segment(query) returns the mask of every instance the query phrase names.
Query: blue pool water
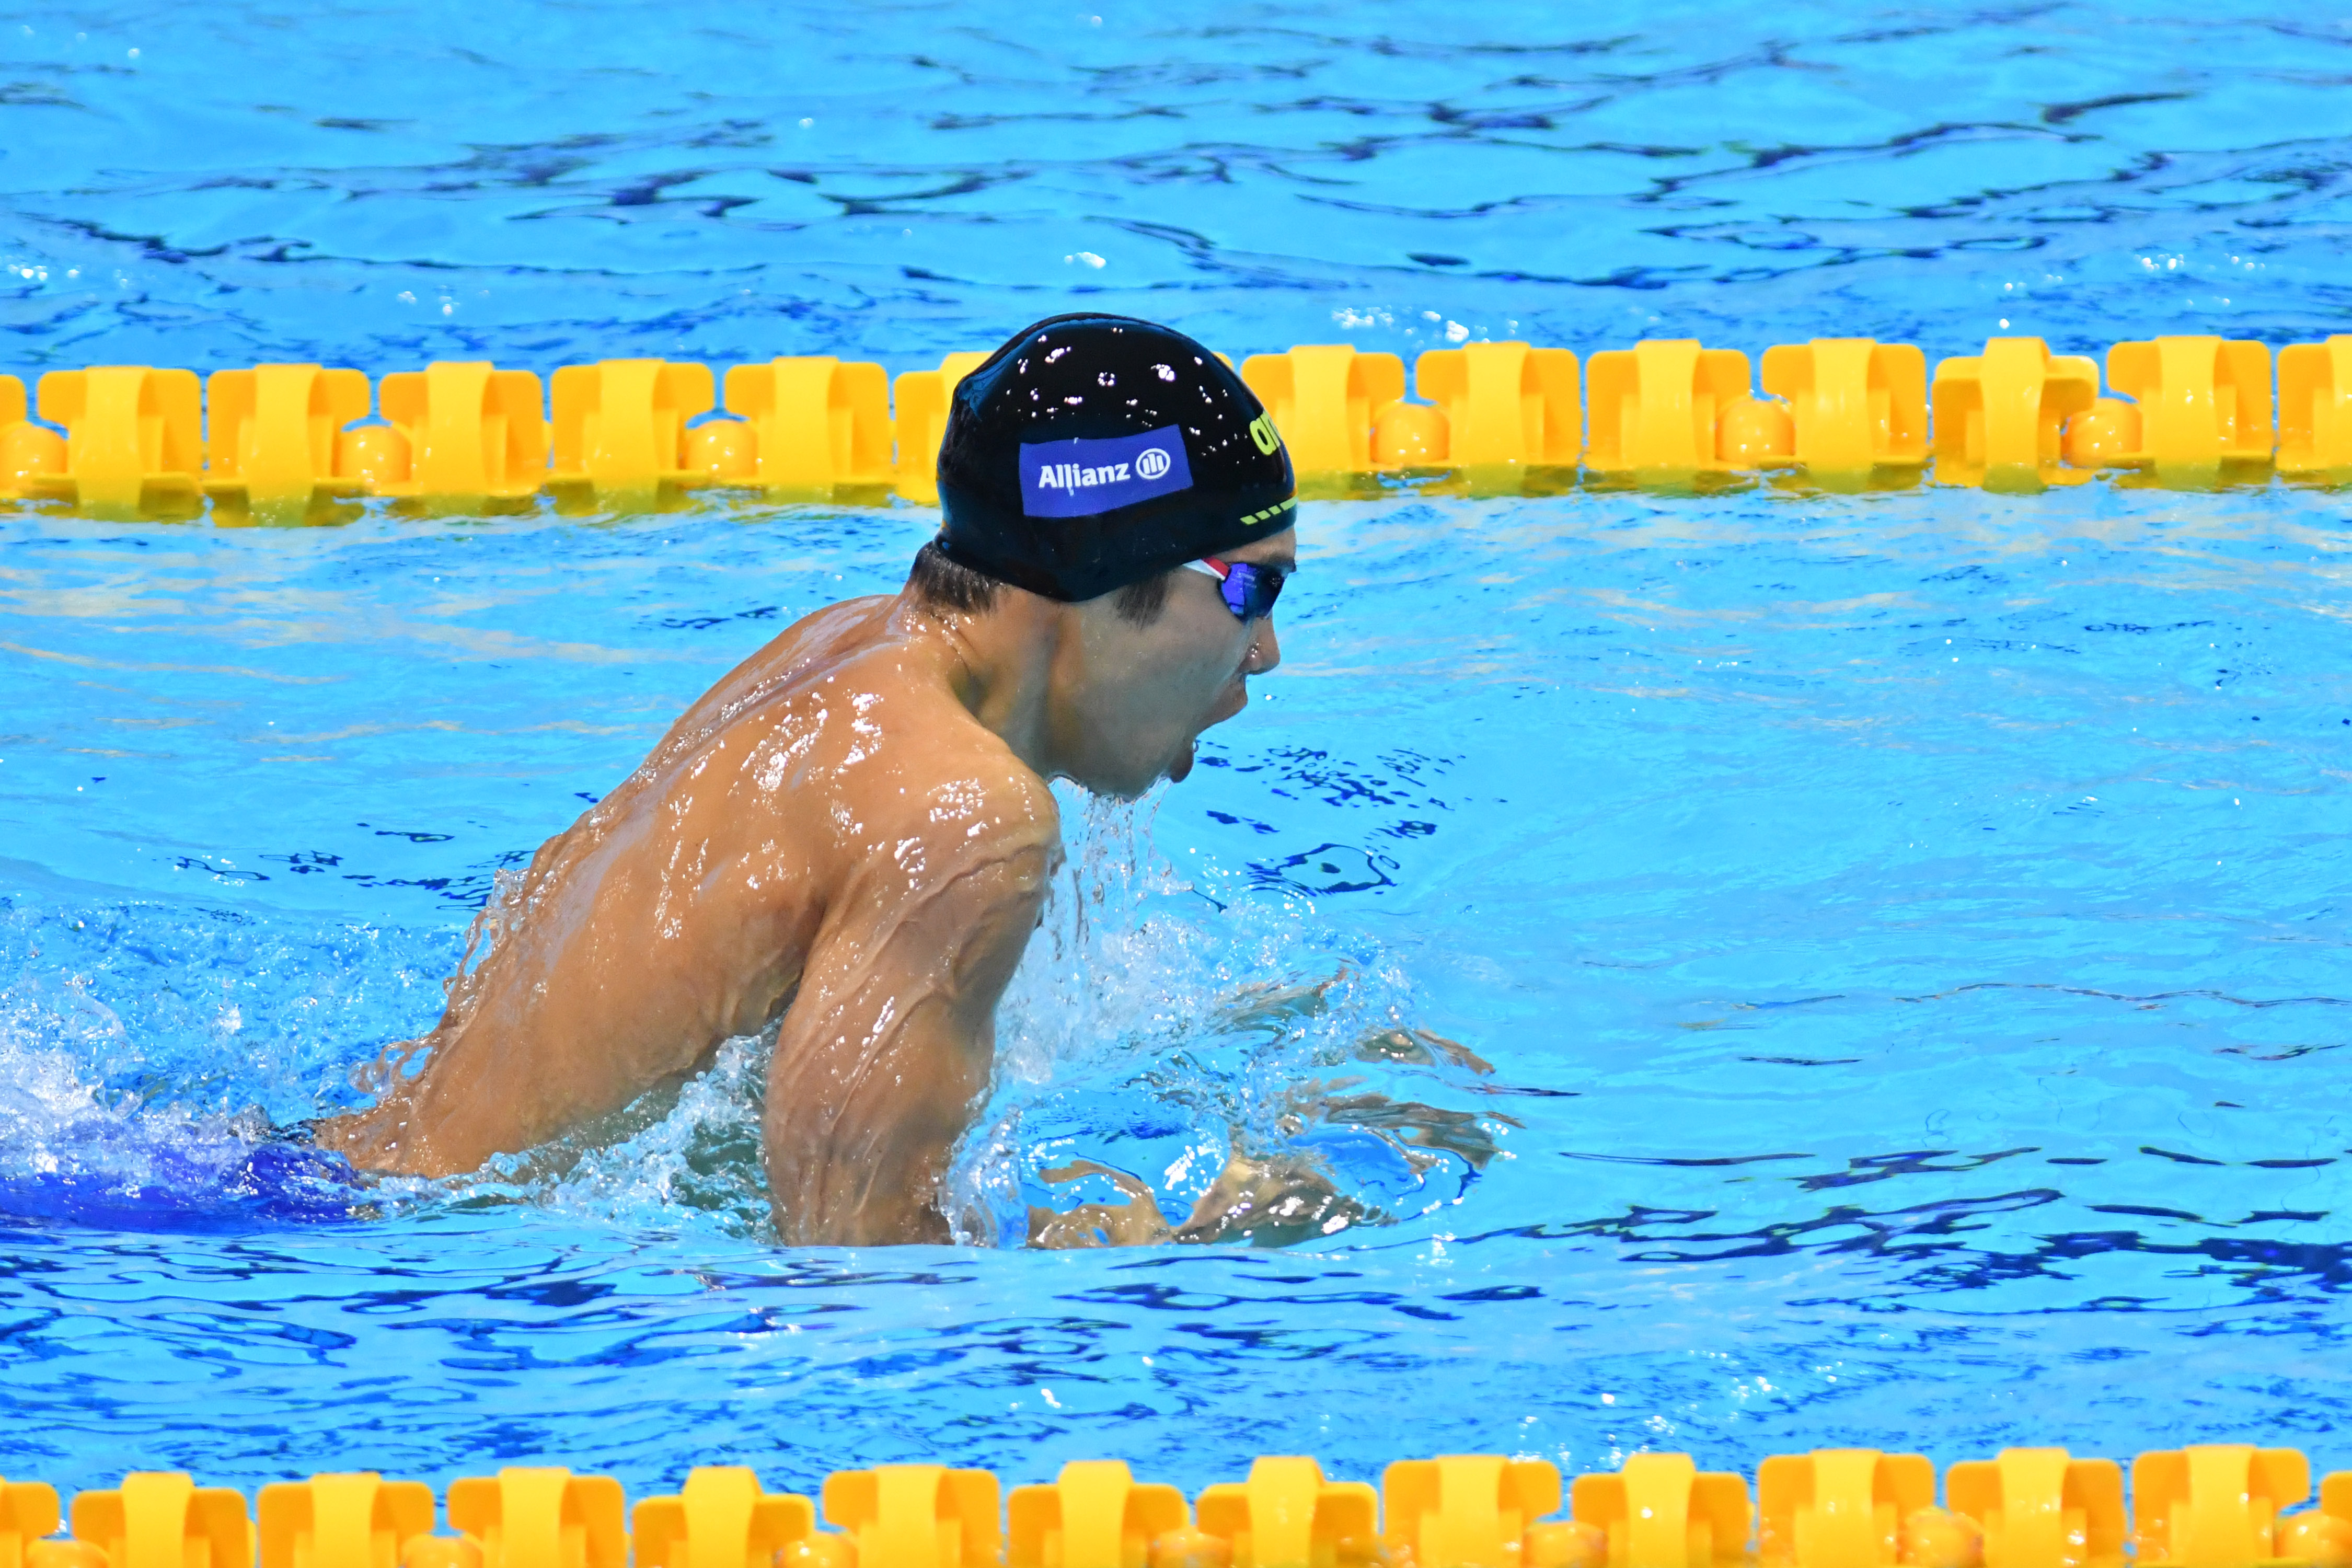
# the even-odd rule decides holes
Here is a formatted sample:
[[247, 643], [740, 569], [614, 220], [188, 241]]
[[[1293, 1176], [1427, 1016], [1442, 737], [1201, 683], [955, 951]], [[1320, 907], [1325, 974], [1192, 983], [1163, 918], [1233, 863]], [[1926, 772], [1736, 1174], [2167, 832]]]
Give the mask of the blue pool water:
[[[222, 1484], [361, 1466], [436, 1480], [537, 1458], [660, 1487], [714, 1459], [806, 1489], [831, 1468], [928, 1458], [1041, 1479], [1066, 1458], [1117, 1454], [1189, 1489], [1301, 1449], [1355, 1477], [1404, 1454], [1508, 1450], [1595, 1468], [1641, 1447], [1688, 1447], [1713, 1466], [1848, 1441], [1958, 1458], [2029, 1440], [2116, 1455], [2198, 1438], [2299, 1443], [2348, 1465], [2345, 1064], [2352, 644], [2340, 494], [2282, 488], [2176, 495], [2101, 483], [2029, 500], [1965, 492], [1311, 503], [1300, 523], [1308, 569], [1284, 604], [1285, 668], [1188, 781], [1130, 810], [1073, 808], [1072, 870], [1005, 1010], [1001, 1079], [957, 1172], [981, 1240], [1017, 1239], [1024, 1209], [1100, 1194], [1043, 1174], [1082, 1158], [1145, 1176], [1180, 1213], [1234, 1143], [1318, 1163], [1352, 1223], [1290, 1247], [1048, 1255], [1011, 1247], [796, 1252], [767, 1238], [754, 1139], [760, 1042], [601, 1134], [446, 1186], [349, 1186], [267, 1131], [343, 1103], [379, 1047], [425, 1028], [493, 880], [627, 772], [685, 701], [800, 613], [898, 582], [929, 513], [720, 504], [651, 518], [362, 521], [299, 532], [0, 517], [0, 1469], [87, 1487], [134, 1468], [190, 1468]], [[2346, 328], [2352, 29], [2299, 7], [1654, 5], [1604, 16], [1509, 5], [653, 7], [542, 2], [496, 6], [50, 8], [0, 26], [0, 369], [320, 358], [382, 370], [474, 354], [540, 369], [615, 353], [733, 360], [824, 351], [912, 368], [1077, 303], [1169, 319], [1234, 354], [1336, 338], [1394, 351], [1507, 334], [1586, 349], [1678, 334], [1749, 349], [1838, 331], [1962, 352], [2004, 330], [2080, 353], [2167, 331], [2306, 340]]]

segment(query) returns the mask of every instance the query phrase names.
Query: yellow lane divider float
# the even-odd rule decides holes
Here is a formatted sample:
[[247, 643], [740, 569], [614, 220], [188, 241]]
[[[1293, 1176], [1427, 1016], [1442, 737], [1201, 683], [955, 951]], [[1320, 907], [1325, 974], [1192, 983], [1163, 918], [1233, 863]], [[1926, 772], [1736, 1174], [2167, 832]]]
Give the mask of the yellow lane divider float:
[[2132, 1464], [2129, 1514], [2122, 1467], [2054, 1448], [2020, 1448], [1950, 1467], [1939, 1507], [1935, 1469], [1927, 1457], [1847, 1448], [1765, 1458], [1755, 1478], [1698, 1471], [1689, 1455], [1636, 1454], [1617, 1473], [1576, 1477], [1563, 1521], [1561, 1475], [1546, 1460], [1461, 1456], [1391, 1464], [1381, 1486], [1329, 1479], [1311, 1458], [1258, 1458], [1245, 1480], [1207, 1487], [1190, 1508], [1175, 1487], [1137, 1481], [1122, 1461], [1074, 1461], [1054, 1484], [1017, 1487], [1003, 1500], [991, 1472], [908, 1464], [830, 1475], [819, 1507], [802, 1495], [766, 1492], [748, 1468], [696, 1468], [678, 1494], [641, 1500], [630, 1514], [619, 1481], [556, 1468], [514, 1468], [452, 1482], [445, 1500], [448, 1533], [436, 1533], [435, 1497], [424, 1483], [344, 1473], [262, 1488], [256, 1529], [238, 1491], [197, 1487], [186, 1474], [131, 1474], [117, 1489], [79, 1493], [62, 1538], [58, 1494], [41, 1484], [0, 1481], [0, 1568], [2346, 1568], [2352, 1563], [2352, 1471], [2326, 1477], [2316, 1510], [2287, 1512], [2311, 1495], [2309, 1464], [2299, 1451], [2218, 1445], [2143, 1454]]
[[[1765, 351], [1759, 396], [1747, 354], [1687, 340], [1655, 340], [1590, 356], [1520, 342], [1474, 343], [1422, 353], [1408, 382], [1400, 356], [1333, 343], [1248, 357], [1240, 373], [1269, 408], [1308, 496], [1376, 493], [1401, 479], [1448, 494], [1543, 493], [1587, 480], [1685, 490], [1764, 477], [1777, 484], [1843, 490], [1935, 482], [2030, 493], [2114, 471], [2124, 482], [2194, 489], [2269, 478], [2352, 484], [2352, 334], [2280, 351], [2257, 342], [2185, 335], [2117, 343], [2099, 361], [2053, 353], [2040, 338], [1997, 338], [1934, 369], [1914, 345], [1832, 338]], [[445, 511], [493, 512], [531, 506], [543, 492], [569, 510], [645, 510], [709, 486], [757, 490], [776, 500], [936, 502], [935, 464], [953, 386], [986, 356], [964, 352], [891, 382], [879, 364], [807, 355], [730, 367], [721, 380], [701, 363], [623, 359], [557, 369], [547, 389], [536, 374], [467, 361], [385, 374], [373, 390], [360, 371], [285, 363], [214, 373], [203, 387], [191, 371], [107, 365], [42, 374], [29, 406], [22, 381], [0, 374], [0, 500], [54, 503], [110, 520], [196, 516], [208, 497], [222, 521], [316, 521], [366, 496]]]

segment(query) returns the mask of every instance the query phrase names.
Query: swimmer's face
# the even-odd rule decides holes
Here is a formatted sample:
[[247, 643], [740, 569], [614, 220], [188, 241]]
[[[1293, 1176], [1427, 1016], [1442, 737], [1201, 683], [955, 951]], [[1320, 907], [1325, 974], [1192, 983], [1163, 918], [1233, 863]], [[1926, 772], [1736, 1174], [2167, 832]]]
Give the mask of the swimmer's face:
[[[1246, 678], [1276, 668], [1281, 656], [1272, 615], [1244, 623], [1226, 606], [1213, 575], [1188, 567], [1174, 572], [1160, 615], [1149, 626], [1138, 626], [1117, 614], [1114, 595], [1080, 605], [1079, 659], [1062, 754], [1074, 760], [1070, 776], [1095, 792], [1129, 799], [1142, 794], [1163, 777], [1181, 781], [1193, 766], [1195, 742], [1202, 731], [1241, 712], [1247, 705]], [[1296, 565], [1296, 530], [1286, 530], [1221, 557], [1288, 571]]]

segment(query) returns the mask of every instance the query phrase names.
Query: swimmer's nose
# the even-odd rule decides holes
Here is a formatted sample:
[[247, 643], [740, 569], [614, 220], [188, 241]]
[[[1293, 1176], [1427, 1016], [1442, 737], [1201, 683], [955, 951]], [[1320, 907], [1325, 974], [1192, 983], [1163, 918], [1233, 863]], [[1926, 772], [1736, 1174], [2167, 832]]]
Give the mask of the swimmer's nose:
[[1260, 617], [1254, 625], [1253, 637], [1244, 663], [1244, 672], [1251, 674], [1265, 674], [1278, 667], [1281, 660], [1278, 640], [1271, 616]]

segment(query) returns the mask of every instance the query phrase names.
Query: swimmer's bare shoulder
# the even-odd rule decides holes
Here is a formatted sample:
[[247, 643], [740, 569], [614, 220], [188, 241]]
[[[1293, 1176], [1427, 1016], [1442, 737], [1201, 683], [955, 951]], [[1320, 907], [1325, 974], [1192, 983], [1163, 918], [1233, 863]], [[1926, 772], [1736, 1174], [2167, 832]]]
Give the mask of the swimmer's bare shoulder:
[[899, 686], [884, 672], [865, 670], [866, 734], [917, 738], [845, 768], [835, 803], [844, 870], [779, 1035], [768, 1079], [763, 1142], [777, 1230], [793, 1242], [908, 1242], [948, 1239], [939, 1191], [953, 1150], [988, 1084], [993, 1060], [995, 1008], [1026, 946], [1061, 855], [1058, 813], [1049, 788], [943, 688], [921, 679]]
[[959, 702], [930, 641], [908, 635], [887, 599], [853, 602], [806, 618], [743, 663], [690, 708], [631, 777], [540, 850], [513, 901], [513, 929], [453, 996], [423, 1069], [372, 1111], [326, 1123], [320, 1138], [374, 1168], [441, 1175], [546, 1141], [698, 1066], [726, 1036], [751, 1032], [784, 1011], [768, 1103], [766, 1143], [780, 1225], [798, 1240], [939, 1235], [935, 1184], [971, 1101], [986, 1082], [990, 1015], [1025, 941], [1060, 846], [1051, 791]]

